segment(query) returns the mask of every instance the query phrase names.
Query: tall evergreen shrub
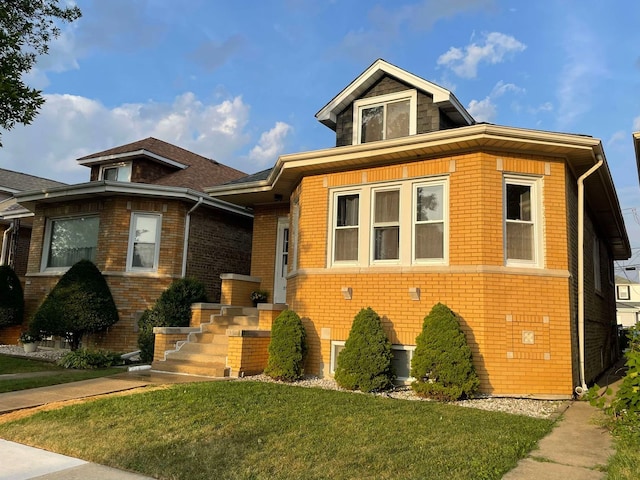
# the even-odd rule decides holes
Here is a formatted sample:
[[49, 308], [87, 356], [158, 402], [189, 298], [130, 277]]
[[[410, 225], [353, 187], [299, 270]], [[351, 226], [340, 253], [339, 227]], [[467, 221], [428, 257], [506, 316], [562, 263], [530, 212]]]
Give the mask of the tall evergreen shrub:
[[0, 327], [22, 324], [24, 311], [24, 297], [22, 287], [18, 277], [10, 266], [0, 266]]
[[305, 328], [299, 316], [293, 310], [283, 310], [274, 321], [271, 331], [271, 339], [268, 349], [269, 356], [265, 374], [275, 379], [287, 381], [294, 381], [302, 378], [304, 371], [304, 362], [307, 349]]
[[458, 319], [454, 313], [445, 305], [438, 303], [424, 319], [422, 331], [416, 340], [416, 347], [412, 359], [411, 376], [417, 379], [412, 383], [412, 387], [418, 395], [439, 400], [450, 401], [471, 397], [480, 384], [472, 362], [471, 350], [467, 344], [465, 336], [460, 327]]
[[152, 308], [144, 312], [138, 322], [139, 329], [138, 346], [141, 351], [141, 361], [146, 362], [153, 361], [154, 349], [154, 340], [153, 327], [184, 327], [189, 326], [191, 318], [191, 303], [207, 302], [206, 290], [203, 283], [197, 279], [189, 278], [182, 278], [174, 281], [159, 297]]
[[90, 260], [81, 260], [72, 266], [61, 278], [45, 299], [30, 322], [30, 331], [49, 335], [66, 336], [70, 343], [72, 350], [77, 350], [81, 339], [84, 334], [103, 331], [117, 322], [119, 318], [116, 306], [106, 281], [96, 266]]
[[385, 390], [392, 387], [395, 376], [392, 365], [392, 354], [391, 343], [388, 339], [383, 329], [381, 320], [378, 314], [370, 307], [360, 311], [355, 317], [345, 346], [338, 356], [335, 374], [335, 380], [341, 387], [353, 390], [357, 389], [368, 392]]

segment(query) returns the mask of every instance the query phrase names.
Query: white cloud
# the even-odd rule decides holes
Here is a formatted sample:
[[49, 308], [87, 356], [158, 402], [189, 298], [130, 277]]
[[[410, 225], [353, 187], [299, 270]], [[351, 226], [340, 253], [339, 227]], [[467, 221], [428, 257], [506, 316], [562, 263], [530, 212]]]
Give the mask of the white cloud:
[[254, 161], [260, 166], [264, 166], [270, 164], [274, 164], [278, 156], [283, 151], [285, 138], [293, 128], [284, 122], [276, 122], [276, 125], [270, 130], [262, 134], [257, 145], [252, 148], [249, 155], [250, 160]]
[[614, 132], [607, 142], [607, 147], [625, 146], [629, 140], [627, 132], [623, 131]]
[[481, 63], [496, 64], [503, 62], [509, 55], [520, 52], [526, 49], [526, 46], [512, 36], [497, 32], [492, 32], [483, 35], [484, 41], [480, 44], [472, 43], [463, 48], [452, 47], [445, 53], [438, 58], [437, 64], [450, 69], [459, 76], [465, 78], [476, 78], [478, 67]]
[[467, 109], [477, 122], [492, 122], [497, 114], [497, 110], [496, 105], [492, 102], [490, 97], [486, 97], [485, 99], [479, 101], [475, 100], [471, 100], [468, 105]]
[[[252, 137], [245, 131], [248, 121], [250, 108], [239, 96], [225, 100], [217, 104], [204, 104], [191, 92], [179, 96], [171, 103], [146, 103], [124, 104], [111, 109], [94, 100], [74, 95], [45, 95], [46, 102], [39, 114], [31, 125], [18, 127], [2, 134], [3, 147], [0, 151], [0, 164], [4, 168], [28, 173], [69, 183], [88, 181], [88, 169], [77, 165], [76, 159], [85, 155], [152, 136], [243, 170], [251, 165], [241, 165], [238, 152], [247, 147]], [[275, 155], [290, 127], [278, 122], [275, 128], [261, 136], [255, 155]]]

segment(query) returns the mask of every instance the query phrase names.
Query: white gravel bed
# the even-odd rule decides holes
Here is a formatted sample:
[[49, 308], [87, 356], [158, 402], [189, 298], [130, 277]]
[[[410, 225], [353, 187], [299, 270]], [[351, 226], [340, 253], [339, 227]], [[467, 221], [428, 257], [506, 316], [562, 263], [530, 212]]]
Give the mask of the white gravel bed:
[[0, 354], [10, 355], [43, 360], [52, 361], [57, 361], [63, 355], [69, 351], [67, 350], [59, 350], [42, 347], [38, 347], [36, 352], [30, 353], [25, 352], [22, 346], [10, 345], [0, 345]]
[[[557, 414], [566, 402], [554, 400], [541, 400], [521, 398], [489, 397], [483, 397], [455, 402], [451, 402], [451, 404], [464, 407], [503, 412], [539, 418], [550, 418]], [[320, 388], [332, 390], [349, 391], [339, 387], [333, 379], [308, 376], [301, 380], [291, 383], [277, 381], [265, 375], [261, 374], [239, 378], [240, 381], [258, 381], [293, 385], [310, 388]], [[418, 401], [432, 401], [416, 395], [409, 386], [398, 386], [394, 390], [375, 394], [375, 395], [398, 399]], [[363, 393], [356, 391], [352, 393]]]

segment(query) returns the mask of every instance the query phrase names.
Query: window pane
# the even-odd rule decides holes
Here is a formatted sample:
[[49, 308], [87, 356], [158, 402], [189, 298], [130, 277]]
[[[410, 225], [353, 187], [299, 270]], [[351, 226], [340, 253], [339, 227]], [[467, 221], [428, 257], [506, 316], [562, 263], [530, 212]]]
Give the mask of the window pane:
[[131, 267], [150, 269], [156, 267], [155, 263], [157, 250], [157, 234], [159, 217], [144, 215], [137, 215], [134, 217], [135, 225], [135, 230], [133, 242], [133, 253], [131, 261]]
[[399, 259], [399, 226], [394, 226], [392, 227], [378, 227], [374, 228], [375, 243], [374, 252], [374, 260], [382, 260]]
[[506, 226], [507, 240], [507, 259], [530, 260], [534, 260], [534, 250], [533, 246], [534, 238], [533, 234], [534, 230], [533, 224], [525, 223], [507, 222]]
[[416, 217], [416, 221], [443, 221], [443, 185], [434, 185], [432, 186], [417, 187]]
[[399, 222], [399, 191], [395, 191], [378, 191], [375, 195], [375, 215], [374, 222], [377, 223]]
[[415, 237], [415, 255], [416, 259], [440, 259], [444, 258], [444, 243], [443, 224], [437, 223], [427, 223], [423, 224], [416, 224]]
[[386, 139], [389, 139], [408, 136], [409, 134], [410, 101], [408, 99], [402, 101], [391, 103], [387, 105], [386, 130]]
[[110, 168], [104, 169], [103, 174], [104, 181], [105, 180], [117, 181], [118, 177], [118, 168], [114, 167], [115, 168]]
[[338, 197], [337, 216], [337, 221], [336, 225], [339, 227], [348, 226], [358, 226], [359, 202], [359, 196], [357, 195], [344, 195]]
[[526, 185], [507, 184], [506, 188], [507, 202], [507, 219], [514, 220], [531, 221], [531, 187]]
[[47, 262], [47, 267], [66, 267], [71, 266], [77, 262], [84, 259], [95, 261], [98, 235], [99, 217], [82, 217], [78, 218], [51, 221], [51, 233], [49, 254]]
[[362, 115], [361, 122], [361, 143], [364, 143], [383, 139], [383, 124], [384, 106], [377, 106], [375, 107], [362, 109], [361, 114]]
[[410, 364], [411, 352], [407, 350], [392, 349], [392, 364], [398, 379], [406, 379], [410, 377]]
[[345, 229], [339, 229], [335, 231], [334, 261], [354, 261], [358, 259], [358, 228], [347, 228]]
[[148, 243], [154, 244], [156, 240], [156, 233], [158, 217], [153, 217], [137, 216], [136, 219], [135, 242]]
[[146, 268], [154, 268], [155, 250], [155, 244], [138, 243], [134, 245], [134, 248], [132, 264], [133, 267]]

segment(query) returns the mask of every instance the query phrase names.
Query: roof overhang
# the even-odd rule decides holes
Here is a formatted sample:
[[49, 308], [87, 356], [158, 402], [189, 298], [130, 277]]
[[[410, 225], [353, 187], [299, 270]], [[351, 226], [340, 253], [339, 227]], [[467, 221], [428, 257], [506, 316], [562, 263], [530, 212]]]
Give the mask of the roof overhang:
[[[600, 140], [587, 136], [524, 129], [487, 124], [479, 124], [383, 141], [280, 156], [267, 179], [250, 182], [221, 185], [205, 189], [210, 195], [247, 207], [287, 200], [293, 190], [304, 176], [337, 172], [400, 163], [479, 151], [504, 152], [526, 155], [543, 155], [564, 160], [577, 178], [595, 164], [597, 155], [604, 158], [604, 151]], [[630, 258], [630, 246], [612, 177], [605, 159], [604, 165], [586, 180], [588, 204], [603, 232], [611, 243], [615, 259], [620, 260]]]
[[640, 132], [635, 132], [631, 135], [633, 135], [634, 146], [636, 158], [637, 167], [639, 179], [640, 182]]
[[252, 214], [247, 208], [218, 199], [197, 191], [187, 188], [136, 183], [108, 181], [98, 181], [36, 191], [24, 192], [15, 195], [17, 202], [25, 208], [35, 213], [35, 205], [87, 199], [95, 199], [96, 197], [119, 196], [125, 195], [165, 199], [173, 199], [196, 203], [242, 216], [251, 218]]
[[77, 160], [78, 164], [85, 166], [90, 166], [95, 165], [129, 160], [133, 157], [148, 157], [160, 163], [174, 167], [179, 169], [183, 169], [187, 168], [187, 165], [149, 151], [149, 150], [143, 149], [116, 154]]
[[452, 92], [406, 71], [379, 58], [372, 65], [353, 81], [326, 105], [315, 115], [319, 121], [333, 130], [336, 128], [337, 115], [361, 95], [385, 75], [389, 75], [399, 80], [433, 96], [433, 101], [439, 108], [456, 121], [471, 125], [476, 122], [460, 103]]

